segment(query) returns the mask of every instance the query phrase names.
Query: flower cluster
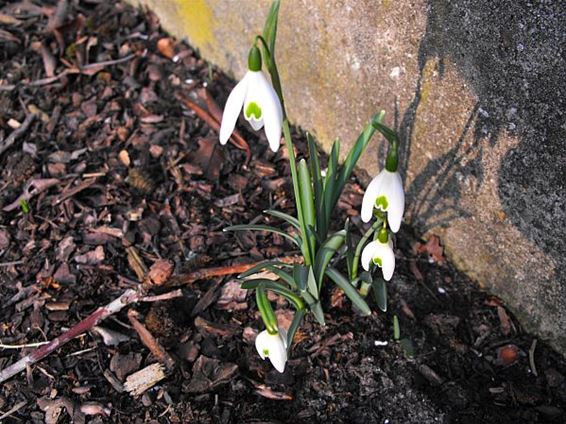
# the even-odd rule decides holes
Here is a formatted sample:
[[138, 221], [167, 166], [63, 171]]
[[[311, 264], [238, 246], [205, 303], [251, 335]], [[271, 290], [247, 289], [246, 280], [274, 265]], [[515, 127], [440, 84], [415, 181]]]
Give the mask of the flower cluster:
[[[391, 280], [396, 265], [391, 233], [397, 233], [401, 225], [405, 202], [402, 180], [398, 172], [398, 142], [396, 134], [382, 123], [384, 112], [375, 115], [354, 143], [343, 164], [338, 163], [340, 145], [338, 141], [333, 145], [327, 171], [322, 171], [314, 140], [307, 134], [309, 157], [308, 162], [303, 158], [297, 165], [285, 110], [281, 86], [274, 55], [279, 0], [274, 0], [262, 36], [257, 36], [248, 56], [248, 71], [227, 98], [220, 129], [220, 142], [224, 145], [231, 136], [241, 112], [254, 131], [264, 129], [271, 150], [276, 152], [280, 146], [282, 132], [287, 147], [294, 192], [297, 216], [293, 217], [280, 211], [268, 210], [267, 214], [283, 220], [295, 229], [292, 234], [268, 225], [251, 224], [230, 226], [224, 230], [257, 230], [271, 232], [284, 236], [301, 250], [304, 263], [292, 265], [274, 261], [266, 261], [240, 275], [242, 287], [256, 292], [256, 303], [266, 329], [258, 334], [255, 345], [261, 359], [268, 358], [277, 371], [283, 374], [295, 333], [308, 311], [323, 326], [325, 319], [320, 299], [323, 284], [329, 280], [341, 288], [362, 315], [368, 315], [372, 313], [365, 299], [375, 270], [382, 269], [378, 279]], [[359, 159], [376, 131], [380, 132], [390, 144], [384, 168], [368, 185], [361, 208], [361, 218], [364, 223], [374, 222], [354, 247], [352, 232], [347, 222], [344, 229], [329, 234], [331, 218], [339, 198]], [[280, 327], [267, 295], [268, 290], [285, 297], [297, 310], [287, 331]], [[335, 266], [344, 255], [347, 263], [348, 277], [344, 276]], [[257, 273], [266, 269], [278, 277], [277, 281], [260, 278]], [[271, 79], [271, 84], [262, 71], [263, 58]], [[358, 277], [358, 262], [366, 272]], [[335, 254], [346, 244], [345, 255]]]

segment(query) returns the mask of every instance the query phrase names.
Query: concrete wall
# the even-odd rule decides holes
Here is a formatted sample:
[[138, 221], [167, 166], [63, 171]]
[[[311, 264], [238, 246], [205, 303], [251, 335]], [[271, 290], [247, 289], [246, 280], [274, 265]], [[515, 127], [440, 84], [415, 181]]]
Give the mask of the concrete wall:
[[[326, 150], [335, 136], [350, 144], [371, 115], [382, 108], [388, 111], [388, 124], [396, 127], [402, 138], [402, 164], [408, 198], [407, 220], [423, 232], [439, 233], [451, 259], [467, 273], [506, 301], [525, 325], [566, 353], [566, 143], [566, 8], [558, 1], [533, 2], [510, 0], [282, 0], [277, 54], [291, 121], [313, 132]], [[254, 34], [260, 33], [270, 1], [170, 0], [141, 0], [160, 16], [163, 26], [178, 37], [186, 37], [205, 57], [238, 79], [245, 72], [247, 52]], [[378, 170], [377, 156], [382, 157], [384, 146], [375, 142], [360, 163], [370, 176]]]

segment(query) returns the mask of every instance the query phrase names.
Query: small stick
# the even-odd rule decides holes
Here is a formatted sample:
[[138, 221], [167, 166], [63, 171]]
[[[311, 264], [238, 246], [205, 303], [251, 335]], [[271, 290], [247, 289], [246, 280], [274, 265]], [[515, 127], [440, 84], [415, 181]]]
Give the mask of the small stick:
[[134, 329], [138, 334], [142, 342], [161, 363], [163, 363], [168, 371], [172, 371], [176, 365], [174, 360], [159, 343], [147, 329], [138, 319], [139, 313], [133, 309], [128, 310], [128, 318]]
[[60, 194], [56, 199], [52, 205], [56, 206], [67, 199], [84, 190], [94, 184], [97, 178], [88, 178], [78, 185]]
[[[251, 263], [208, 268], [199, 270], [189, 273], [176, 276], [170, 279], [165, 285], [168, 286], [177, 286], [187, 284], [191, 284], [199, 280], [208, 279], [214, 277], [236, 274], [240, 274], [252, 268], [265, 261], [260, 261]], [[285, 257], [278, 260], [282, 262], [290, 264], [301, 263], [303, 259], [297, 256], [293, 256], [291, 257]]]
[[0, 155], [12, 146], [19, 137], [26, 133], [29, 127], [35, 118], [35, 114], [28, 114], [23, 122], [19, 128], [13, 131], [7, 136], [5, 140], [0, 141]]
[[137, 302], [141, 296], [141, 292], [133, 289], [128, 289], [122, 295], [105, 306], [99, 308], [93, 313], [47, 344], [40, 347], [6, 368], [0, 371], [0, 384], [22, 371], [26, 369], [26, 366], [34, 364], [41, 360], [66, 343], [97, 325], [104, 319], [113, 314], [118, 312], [128, 305]]
[[[219, 132], [220, 130], [220, 124], [209, 112], [202, 108], [197, 104], [187, 97], [180, 93], [176, 93], [176, 98], [187, 107], [195, 112], [197, 116], [208, 124], [214, 131]], [[251, 151], [249, 146], [247, 142], [238, 134], [235, 132], [231, 135], [230, 139], [233, 145], [246, 152], [246, 160], [245, 164], [247, 165], [251, 158]]]
[[1, 344], [0, 342], [0, 349], [21, 349], [26, 348], [37, 347], [42, 346], [49, 343], [50, 342], [35, 342], [37, 343], [32, 343], [17, 345], [11, 345]]
[[141, 302], [154, 302], [168, 300], [184, 296], [181, 289], [176, 289], [176, 290], [162, 294], [153, 296], [147, 296], [140, 299]]
[[0, 416], [0, 420], [2, 420], [8, 417], [16, 412], [23, 407], [27, 405], [27, 401], [22, 401], [18, 403], [8, 411]]

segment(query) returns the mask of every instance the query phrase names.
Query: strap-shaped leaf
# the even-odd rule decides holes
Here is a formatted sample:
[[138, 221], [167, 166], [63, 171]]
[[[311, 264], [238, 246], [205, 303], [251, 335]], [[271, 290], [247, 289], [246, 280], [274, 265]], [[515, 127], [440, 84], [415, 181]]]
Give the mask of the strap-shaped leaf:
[[[314, 200], [317, 220], [317, 224], [322, 223], [320, 222], [323, 218], [322, 210], [323, 206], [323, 186], [320, 163], [318, 152], [315, 143], [314, 138], [307, 132], [307, 139], [309, 155], [309, 167], [312, 180], [314, 195]], [[325, 239], [326, 234], [320, 234], [319, 231], [318, 236]], [[322, 225], [316, 229], [319, 230], [326, 225]]]
[[380, 278], [375, 278], [372, 284], [373, 294], [377, 305], [382, 312], [387, 312], [387, 288], [386, 283], [384, 279], [379, 277]]
[[295, 265], [293, 271], [293, 278], [302, 295], [309, 304], [312, 303], [307, 298], [307, 294], [315, 300], [318, 300], [319, 295], [313, 270], [312, 266]]
[[293, 236], [277, 228], [270, 226], [266, 225], [252, 224], [242, 224], [240, 225], [235, 225], [224, 228], [223, 231], [243, 231], [247, 230], [258, 231], [265, 231], [274, 233], [282, 236], [290, 240], [300, 248], [300, 242]]
[[397, 315], [394, 315], [393, 318], [393, 334], [394, 340], [398, 341], [399, 340], [401, 335], [399, 321]]
[[271, 209], [266, 209], [268, 210], [264, 210], [264, 213], [268, 214], [277, 218], [282, 219], [289, 223], [291, 225], [300, 230], [300, 225], [298, 219], [290, 215], [283, 212]]
[[324, 222], [326, 226], [324, 229], [324, 233], [326, 233], [334, 207], [333, 200], [336, 196], [335, 192], [336, 188], [336, 181], [338, 170], [338, 160], [340, 148], [340, 141], [338, 138], [333, 144], [329, 160], [327, 172], [324, 183], [324, 197], [323, 201], [324, 205]]
[[287, 350], [289, 354], [291, 352], [293, 340], [296, 333], [304, 317], [306, 310], [297, 310], [294, 315], [293, 319], [289, 327], [287, 334]]
[[346, 234], [346, 230], [340, 230], [327, 239], [320, 248], [317, 253], [314, 266], [315, 267], [314, 274], [317, 280], [317, 285], [320, 291], [320, 289], [326, 269], [331, 259], [344, 242]]
[[[316, 229], [316, 214], [313, 195], [312, 182], [306, 161], [303, 158], [299, 163], [298, 172], [300, 187], [300, 193], [303, 210], [303, 217], [305, 228], [311, 227]], [[313, 234], [309, 234], [308, 230], [304, 237], [308, 240], [311, 257], [312, 259], [314, 255], [316, 240]]]
[[362, 133], [361, 133], [349, 152], [337, 177], [336, 189], [335, 190], [332, 207], [333, 208], [337, 201], [346, 183], [349, 179], [359, 159], [369, 143], [376, 130], [375, 123], [381, 122], [384, 115], [384, 111], [382, 111], [373, 117], [371, 123], [367, 125]]
[[297, 310], [301, 310], [305, 308], [304, 303], [300, 297], [284, 286], [278, 282], [267, 279], [259, 278], [257, 279], [251, 279], [247, 280], [240, 285], [244, 289], [251, 290], [256, 289], [261, 286], [265, 288], [266, 290], [270, 290], [283, 296], [293, 304]]
[[282, 265], [289, 265], [279, 262], [275, 262], [267, 261], [258, 264], [251, 268], [246, 271], [238, 276], [240, 279], [244, 279], [257, 273], [262, 270], [266, 270], [272, 272], [294, 289], [297, 288], [294, 280], [292, 276], [287, 272], [277, 267]]
[[362, 314], [367, 316], [371, 314], [371, 310], [365, 301], [358, 292], [342, 274], [338, 271], [332, 267], [328, 267], [326, 271], [326, 275], [337, 285], [343, 290], [345, 294], [359, 310]]
[[325, 323], [324, 315], [320, 301], [317, 301], [317, 302], [310, 305], [310, 309], [318, 323], [324, 327]]
[[280, 0], [275, 0], [272, 4], [265, 22], [263, 32], [263, 36], [266, 41], [268, 45], [272, 55], [274, 55], [277, 29], [279, 6], [280, 8]]
[[319, 298], [319, 291], [315, 275], [312, 266], [310, 266], [308, 272], [307, 285], [308, 291], [314, 298], [318, 300]]

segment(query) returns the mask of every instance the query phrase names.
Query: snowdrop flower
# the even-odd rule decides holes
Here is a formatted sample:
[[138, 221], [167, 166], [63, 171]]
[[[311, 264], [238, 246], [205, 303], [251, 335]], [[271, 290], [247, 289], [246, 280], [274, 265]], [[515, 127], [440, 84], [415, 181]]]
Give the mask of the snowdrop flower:
[[248, 71], [241, 81], [234, 87], [227, 100], [222, 119], [220, 131], [220, 144], [226, 144], [232, 133], [239, 115], [243, 108], [245, 118], [256, 132], [265, 126], [265, 132], [271, 149], [276, 153], [280, 144], [283, 115], [281, 103], [277, 94], [261, 70], [261, 56], [258, 48], [254, 46], [250, 51], [248, 62]]
[[278, 333], [274, 334], [271, 334], [266, 330], [259, 333], [255, 341], [255, 346], [260, 356], [264, 361], [267, 356], [276, 370], [281, 373], [284, 372], [287, 359], [287, 334], [285, 330], [280, 327]]
[[390, 239], [385, 242], [378, 240], [373, 241], [366, 245], [362, 252], [361, 261], [363, 268], [367, 271], [369, 271], [371, 261], [382, 269], [383, 279], [387, 281], [391, 280], [395, 266], [395, 257], [391, 240]]
[[399, 230], [404, 210], [405, 199], [401, 177], [398, 172], [392, 172], [384, 169], [371, 181], [367, 188], [362, 201], [361, 216], [363, 222], [369, 222], [373, 215], [373, 207], [387, 213], [387, 219], [391, 230], [395, 233]]

